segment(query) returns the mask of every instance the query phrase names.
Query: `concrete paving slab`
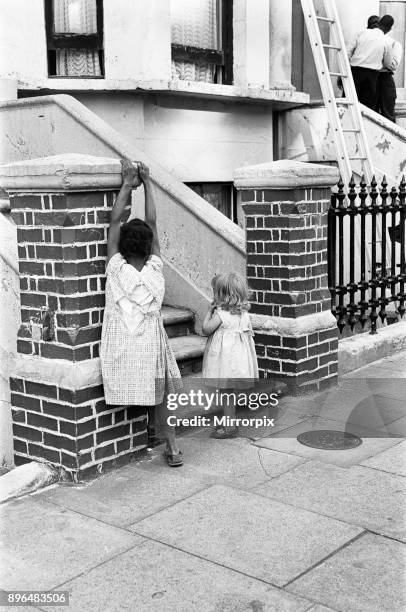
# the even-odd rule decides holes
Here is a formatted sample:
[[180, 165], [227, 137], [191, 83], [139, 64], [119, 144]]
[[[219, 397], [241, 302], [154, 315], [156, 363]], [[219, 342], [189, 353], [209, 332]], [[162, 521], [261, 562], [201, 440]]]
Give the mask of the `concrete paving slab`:
[[366, 534], [348, 546], [339, 551], [329, 559], [297, 580], [287, 587], [287, 591], [316, 600], [343, 612], [402, 612], [406, 609], [405, 558], [405, 548], [398, 542], [372, 534]]
[[35, 497], [36, 498], [24, 498], [4, 504], [1, 508], [1, 542], [0, 585], [5, 590], [33, 590], [50, 589], [84, 571], [117, 554], [140, 544], [144, 540], [128, 531], [124, 531], [80, 515]]
[[[34, 605], [32, 606], [18, 605], [18, 607], [14, 605], [13, 607], [17, 607], [18, 611], [21, 612], [32, 612], [40, 609]], [[12, 608], [10, 605], [0, 605], [0, 612], [9, 612]], [[5, 591], [1, 589], [0, 590], [0, 594], [1, 600], [0, 598], [1, 603], [6, 600], [5, 599], [7, 596]]]
[[[357, 425], [349, 424], [344, 425], [334, 420], [316, 417], [300, 423], [296, 426], [279, 433], [273, 436], [256, 441], [254, 445], [277, 451], [295, 455], [329, 464], [345, 467], [357, 465], [364, 460], [380, 452], [397, 444], [400, 439], [383, 437], [379, 438], [371, 437], [375, 434], [358, 427]], [[362, 437], [362, 444], [355, 448], [344, 450], [325, 450], [312, 448], [304, 445], [297, 441], [297, 436], [307, 431], [323, 430], [328, 429], [340, 431], [346, 431]], [[387, 434], [377, 432], [382, 436]]]
[[343, 390], [352, 389], [364, 389], [370, 393], [386, 397], [391, 397], [395, 399], [404, 401], [406, 398], [406, 378], [388, 377], [382, 376], [378, 378], [371, 377], [371, 378], [366, 377], [362, 378], [352, 377], [344, 377], [340, 379], [339, 388]]
[[[183, 438], [179, 441], [184, 455], [184, 465], [175, 472], [174, 477], [185, 477], [193, 481], [196, 487], [199, 482], [201, 487], [216, 484], [226, 484], [240, 488], [248, 489], [279, 475], [303, 463], [306, 459], [296, 456], [296, 457], [259, 448], [251, 444], [248, 440], [240, 438], [225, 440], [217, 440], [209, 437], [209, 431], [205, 430]], [[149, 474], [154, 474], [156, 478], [160, 479], [163, 470], [167, 469], [165, 460], [162, 455], [162, 450], [154, 453], [154, 461], [139, 463], [139, 469], [149, 472], [144, 481], [149, 481]]]
[[337, 611], [330, 608], [322, 605], [318, 605], [318, 604], [309, 609], [307, 612], [335, 612]]
[[401, 477], [359, 466], [346, 469], [313, 461], [302, 465], [294, 470], [255, 488], [254, 492], [279, 501], [359, 526], [389, 537], [401, 540], [406, 539], [406, 519], [404, 510], [406, 506], [406, 482]]
[[[18, 608], [18, 612], [32, 612], [36, 610], [40, 609], [34, 606], [29, 606], [19, 605]], [[4, 606], [0, 605], [0, 612], [10, 612], [11, 608], [10, 606]]]
[[[249, 610], [256, 612], [304, 612], [310, 606], [308, 601], [226, 568], [156, 542], [150, 542], [123, 554], [63, 586], [71, 592], [69, 612], [97, 612], [101, 611], [116, 612], [167, 612], [171, 610], [178, 612], [241, 612]], [[64, 612], [63, 608], [52, 608]]]
[[136, 533], [153, 538], [180, 549], [277, 586], [282, 586], [359, 534], [359, 528], [331, 519], [244, 491], [216, 485], [146, 519], [130, 526]]
[[179, 474], [169, 469], [166, 464], [161, 466], [160, 473], [146, 473], [134, 465], [130, 465], [117, 471], [113, 471], [90, 482], [73, 486], [58, 485], [58, 487], [40, 494], [40, 496], [61, 506], [116, 526], [125, 526], [152, 514], [202, 489], [203, 485], [185, 477], [185, 473]]
[[379, 360], [368, 365], [343, 375], [342, 378], [391, 378], [396, 378], [401, 379], [406, 378], [406, 369], [399, 367], [392, 363], [381, 364]]
[[394, 421], [387, 425], [386, 424], [385, 430], [391, 435], [405, 438], [406, 436], [406, 416], [404, 417]]
[[266, 425], [257, 427], [255, 426], [239, 426], [239, 436], [247, 438], [251, 440], [257, 440], [283, 430], [305, 420], [312, 414], [309, 410], [310, 406], [304, 406], [302, 415], [297, 410], [289, 408], [291, 403], [287, 402], [275, 408], [269, 408], [261, 411], [239, 410], [237, 416], [240, 418], [252, 418], [259, 419], [263, 417], [273, 420], [273, 427]]
[[375, 456], [362, 462], [361, 465], [401, 476], [406, 476], [406, 442], [401, 442], [395, 446], [378, 454]]
[[317, 399], [313, 413], [318, 416], [344, 423], [348, 422], [367, 429], [379, 431], [386, 425], [406, 415], [406, 380], [405, 378], [404, 393], [404, 399], [384, 396], [368, 387], [368, 380], [360, 381], [359, 387], [341, 387], [327, 392]]

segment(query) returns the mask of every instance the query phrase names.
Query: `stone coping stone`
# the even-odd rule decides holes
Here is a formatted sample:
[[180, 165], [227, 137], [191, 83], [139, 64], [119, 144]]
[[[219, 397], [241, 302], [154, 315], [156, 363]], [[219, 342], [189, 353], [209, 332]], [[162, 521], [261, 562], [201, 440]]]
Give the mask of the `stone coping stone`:
[[327, 188], [331, 187], [337, 183], [339, 179], [339, 172], [336, 167], [288, 160], [281, 160], [273, 162], [268, 162], [236, 169], [234, 173], [235, 187], [242, 189], [260, 189], [262, 188], [278, 190], [283, 189], [289, 190], [315, 187], [316, 188]]
[[89, 155], [70, 153], [14, 162], [0, 165], [0, 187], [10, 192], [18, 190], [42, 192], [58, 190], [57, 191], [116, 189], [120, 187], [122, 183], [121, 164], [119, 159], [99, 157]]

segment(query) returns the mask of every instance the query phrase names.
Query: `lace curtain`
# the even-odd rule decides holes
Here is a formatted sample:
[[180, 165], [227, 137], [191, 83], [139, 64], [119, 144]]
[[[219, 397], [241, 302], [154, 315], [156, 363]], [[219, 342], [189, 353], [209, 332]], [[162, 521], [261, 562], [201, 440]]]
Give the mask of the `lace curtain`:
[[[218, 50], [219, 46], [217, 4], [217, 0], [171, 0], [171, 43], [209, 49], [214, 49]], [[189, 62], [185, 61], [172, 61], [172, 77], [183, 80], [199, 81], [213, 83], [215, 75], [215, 65], [204, 61]]]
[[[54, 28], [55, 33], [88, 34], [97, 34], [97, 11], [96, 0], [53, 0]], [[56, 51], [56, 72], [58, 76], [84, 77], [89, 76], [100, 76], [101, 72], [98, 51], [96, 50], [78, 49], [60, 49]]]

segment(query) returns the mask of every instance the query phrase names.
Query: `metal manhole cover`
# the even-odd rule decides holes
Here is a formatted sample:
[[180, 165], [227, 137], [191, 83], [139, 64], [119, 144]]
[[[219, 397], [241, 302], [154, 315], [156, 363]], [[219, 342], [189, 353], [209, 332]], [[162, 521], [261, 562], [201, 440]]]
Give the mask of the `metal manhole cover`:
[[354, 448], [362, 444], [362, 439], [350, 433], [332, 430], [320, 430], [316, 431], [311, 431], [305, 432], [297, 436], [297, 440], [302, 444], [314, 448], [328, 450], [341, 450]]

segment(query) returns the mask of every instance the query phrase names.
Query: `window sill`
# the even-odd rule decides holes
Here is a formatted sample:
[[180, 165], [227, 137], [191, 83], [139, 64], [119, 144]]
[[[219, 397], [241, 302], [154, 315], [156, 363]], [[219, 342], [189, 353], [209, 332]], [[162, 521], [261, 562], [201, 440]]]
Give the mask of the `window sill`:
[[166, 81], [162, 80], [133, 80], [99, 79], [63, 78], [51, 77], [53, 78], [29, 81], [19, 81], [18, 90], [22, 92], [28, 91], [32, 93], [83, 92], [139, 92], [162, 93], [202, 98], [211, 100], [269, 104], [276, 107], [286, 108], [288, 106], [310, 103], [310, 96], [302, 92], [297, 92], [291, 87], [283, 85], [268, 89], [257, 87], [246, 87], [177, 80]]

